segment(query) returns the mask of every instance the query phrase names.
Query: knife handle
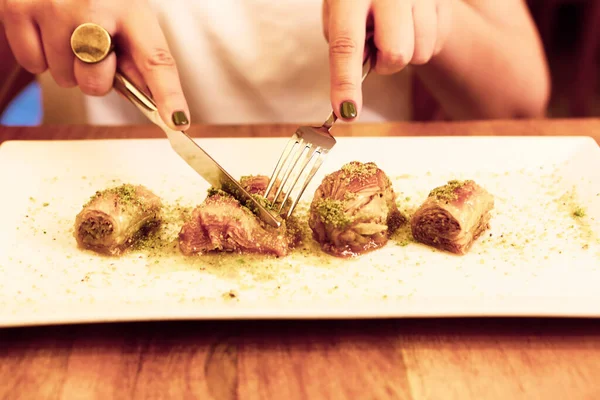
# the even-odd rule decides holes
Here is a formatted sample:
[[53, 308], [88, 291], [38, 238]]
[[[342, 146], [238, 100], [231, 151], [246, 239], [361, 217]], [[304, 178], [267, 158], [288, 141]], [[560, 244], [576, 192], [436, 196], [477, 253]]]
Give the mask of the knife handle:
[[141, 90], [121, 73], [117, 71], [115, 74], [113, 86], [116, 91], [132, 103], [150, 120], [155, 124], [162, 128], [166, 128], [166, 125], [158, 113], [158, 109], [156, 104], [152, 98]]

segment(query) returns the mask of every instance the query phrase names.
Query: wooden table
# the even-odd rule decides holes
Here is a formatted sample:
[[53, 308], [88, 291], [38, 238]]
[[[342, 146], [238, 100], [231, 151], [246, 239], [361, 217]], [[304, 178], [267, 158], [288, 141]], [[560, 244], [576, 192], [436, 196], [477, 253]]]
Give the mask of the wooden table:
[[[11, 399], [189, 399], [427, 399], [600, 399], [600, 320], [560, 319], [409, 319], [404, 320], [342, 321], [183, 322], [119, 324], [21, 328], [0, 330], [0, 398]], [[337, 135], [588, 135], [600, 142], [600, 120], [575, 120], [571, 121], [545, 121], [361, 125], [335, 127]], [[161, 137], [161, 132], [150, 126], [122, 127], [118, 128], [59, 126], [38, 128], [0, 128], [0, 141], [11, 139], [75, 139], [140, 137]], [[195, 136], [288, 136], [294, 127], [278, 126], [224, 127], [194, 126], [190, 132]]]

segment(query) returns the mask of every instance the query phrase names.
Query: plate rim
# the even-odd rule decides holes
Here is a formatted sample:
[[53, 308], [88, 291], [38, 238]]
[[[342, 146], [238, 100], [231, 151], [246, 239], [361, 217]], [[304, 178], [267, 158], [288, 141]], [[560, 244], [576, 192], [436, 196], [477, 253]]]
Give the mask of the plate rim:
[[[551, 310], [534, 310], [542, 306], [532, 306], [520, 311], [503, 312], [496, 310], [482, 312], [475, 310], [458, 312], [454, 311], [442, 312], [430, 311], [383, 313], [367, 309], [357, 313], [341, 313], [334, 307], [333, 312], [302, 314], [301, 310], [278, 313], [272, 309], [265, 312], [259, 309], [236, 311], [234, 306], [230, 309], [219, 308], [220, 314], [202, 313], [191, 315], [180, 314], [164, 315], [158, 314], [153, 316], [143, 315], [136, 317], [124, 315], [107, 318], [100, 316], [88, 318], [58, 319], [53, 321], [51, 317], [34, 319], [12, 320], [5, 321], [0, 318], [0, 328], [34, 326], [63, 325], [98, 323], [108, 323], [154, 321], [205, 321], [228, 320], [312, 320], [365, 319], [383, 319], [392, 318], [396, 319], [447, 318], [500, 318], [504, 317], [519, 318], [600, 318], [600, 307], [595, 310], [588, 309], [577, 312], [558, 312]], [[581, 142], [581, 144], [594, 144], [594, 148], [600, 155], [600, 146], [592, 136], [584, 135], [495, 135], [473, 136], [442, 135], [434, 136], [343, 136], [336, 138], [340, 141], [364, 140], [371, 141], [386, 141], [419, 140], [428, 141], [437, 139], [478, 141], [482, 140], [500, 141], [525, 139], [529, 141], [543, 140]], [[8, 140], [0, 143], [0, 158], [7, 146], [27, 144], [54, 144], [100, 142], [122, 143], [127, 142], [168, 142], [167, 138], [96, 138], [98, 139], [37, 140], [22, 139]], [[194, 138], [194, 140], [223, 141], [286, 141], [288, 137], [212, 137], [208, 138]]]

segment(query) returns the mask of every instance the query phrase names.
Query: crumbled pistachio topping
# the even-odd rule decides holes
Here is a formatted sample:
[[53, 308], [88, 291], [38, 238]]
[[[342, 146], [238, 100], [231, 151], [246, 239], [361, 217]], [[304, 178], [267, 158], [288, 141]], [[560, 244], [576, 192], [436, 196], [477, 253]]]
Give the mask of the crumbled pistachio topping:
[[229, 182], [224, 182], [223, 185], [223, 190], [224, 192], [232, 195], [232, 196], [237, 198], [240, 197], [239, 189], [235, 186]]
[[330, 199], [323, 199], [318, 201], [316, 205], [316, 209], [319, 215], [324, 223], [332, 225], [339, 228], [343, 228], [353, 221], [351, 219], [345, 212], [344, 207], [344, 203], [338, 200]]
[[135, 186], [131, 184], [123, 184], [123, 185], [106, 189], [102, 191], [98, 191], [93, 195], [85, 206], [89, 205], [93, 201], [99, 198], [104, 197], [110, 195], [115, 195], [123, 207], [129, 205], [142, 207], [142, 209], [145, 209], [146, 202], [144, 201], [142, 197], [137, 194], [137, 191]]
[[347, 191], [347, 192], [344, 193], [344, 199], [345, 201], [349, 201], [353, 200], [357, 198], [357, 194], [356, 193]]
[[211, 197], [217, 195], [225, 196], [229, 196], [229, 194], [222, 190], [214, 187], [210, 187], [207, 191], [207, 197]]
[[347, 177], [359, 178], [364, 177], [369, 177], [377, 173], [378, 168], [376, 164], [372, 162], [364, 163], [355, 161], [343, 165], [341, 169]]
[[[274, 206], [269, 200], [262, 196], [257, 194], [251, 194], [251, 197], [264, 208], [268, 210], [273, 210]], [[249, 209], [254, 209], [253, 203], [249, 201], [248, 201], [246, 205], [246, 207], [251, 208]]]
[[158, 222], [155, 220], [149, 222], [145, 230], [150, 230], [149, 234], [143, 236], [134, 244], [134, 249], [139, 250], [156, 252], [170, 248], [176, 248], [177, 244], [176, 239], [176, 233], [174, 236], [171, 231], [175, 232], [179, 232], [180, 227], [191, 218], [193, 208], [174, 204], [176, 205], [165, 206], [163, 210], [163, 214], [158, 231], [153, 229]]
[[246, 175], [240, 177], [239, 182], [242, 187], [247, 188], [249, 182], [257, 177], [257, 175]]
[[467, 180], [463, 181], [457, 180], [450, 180], [447, 184], [435, 188], [430, 192], [428, 197], [435, 196], [437, 200], [446, 201], [453, 201], [458, 199], [458, 195], [457, 191], [461, 188], [466, 184], [473, 181]]

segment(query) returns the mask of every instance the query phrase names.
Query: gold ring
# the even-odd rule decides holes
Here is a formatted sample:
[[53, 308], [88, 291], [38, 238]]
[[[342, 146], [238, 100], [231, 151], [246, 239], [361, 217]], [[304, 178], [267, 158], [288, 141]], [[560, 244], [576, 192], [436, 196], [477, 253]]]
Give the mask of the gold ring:
[[78, 59], [85, 63], [92, 64], [101, 62], [113, 51], [113, 44], [111, 36], [106, 29], [96, 24], [90, 23], [85, 23], [78, 26], [73, 32], [71, 38], [71, 47], [73, 52]]

